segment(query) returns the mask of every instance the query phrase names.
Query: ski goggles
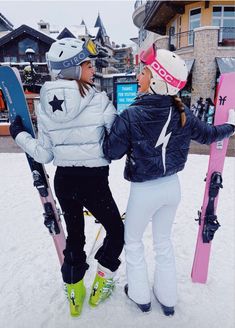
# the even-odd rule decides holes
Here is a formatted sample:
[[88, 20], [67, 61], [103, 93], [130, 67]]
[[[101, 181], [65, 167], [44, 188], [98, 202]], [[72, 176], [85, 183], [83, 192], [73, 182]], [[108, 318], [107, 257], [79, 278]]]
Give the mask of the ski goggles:
[[147, 51], [142, 51], [140, 54], [140, 59], [142, 63], [149, 66], [167, 83], [176, 88], [181, 89], [186, 85], [187, 79], [186, 81], [182, 81], [176, 78], [165, 69], [158, 60], [157, 57], [157, 51], [155, 48], [154, 43], [153, 45], [146, 50]]
[[79, 65], [81, 63], [87, 58], [94, 58], [98, 56], [98, 51], [95, 43], [90, 39], [89, 39], [84, 43], [83, 48], [79, 53], [74, 56], [67, 59], [59, 62], [51, 61], [52, 60], [49, 61], [50, 69], [52, 69], [59, 70], [68, 68]]

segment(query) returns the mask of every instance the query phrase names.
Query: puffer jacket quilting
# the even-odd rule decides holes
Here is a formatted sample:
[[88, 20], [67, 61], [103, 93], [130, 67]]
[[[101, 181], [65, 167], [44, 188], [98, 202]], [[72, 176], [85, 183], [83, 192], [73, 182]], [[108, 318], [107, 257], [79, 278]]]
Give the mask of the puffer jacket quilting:
[[116, 117], [110, 133], [104, 140], [103, 148], [106, 158], [111, 159], [118, 159], [127, 154], [124, 176], [128, 180], [135, 182], [141, 182], [175, 174], [183, 169], [188, 155], [191, 139], [203, 143], [209, 144], [213, 142], [229, 136], [233, 133], [233, 126], [226, 124], [217, 127], [211, 126], [197, 119], [188, 108], [185, 108], [187, 119], [186, 124], [183, 128], [181, 127], [179, 110], [174, 107], [172, 97], [168, 96], [150, 95], [142, 95], [126, 110]]
[[[17, 144], [22, 147], [25, 151], [37, 161], [43, 163], [47, 163], [54, 159], [54, 165], [59, 166], [77, 166], [96, 167], [108, 165], [109, 161], [103, 156], [102, 146], [105, 130], [109, 131], [116, 115], [115, 109], [104, 92], [98, 92], [91, 87], [83, 99], [80, 95], [76, 81], [57, 80], [52, 82], [46, 82], [42, 88], [40, 94], [40, 104], [37, 109], [38, 127], [38, 138], [33, 140], [28, 133], [24, 132], [20, 133], [16, 139]], [[58, 107], [52, 108], [53, 100], [59, 101]]]

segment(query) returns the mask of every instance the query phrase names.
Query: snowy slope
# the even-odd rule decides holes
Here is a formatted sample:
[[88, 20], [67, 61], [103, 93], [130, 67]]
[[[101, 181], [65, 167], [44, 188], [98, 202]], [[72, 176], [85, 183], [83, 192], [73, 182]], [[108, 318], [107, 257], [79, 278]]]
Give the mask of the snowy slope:
[[[106, 303], [101, 305], [96, 309], [90, 309], [86, 302], [81, 318], [75, 319], [70, 317], [67, 302], [63, 292], [63, 287], [58, 262], [52, 241], [42, 223], [42, 208], [36, 192], [32, 186], [32, 181], [24, 154], [0, 154], [0, 268], [0, 328], [71, 328], [75, 327], [90, 328], [152, 327], [165, 328], [209, 328], [231, 328], [235, 326], [235, 282], [234, 278], [235, 256], [235, 214], [234, 202], [235, 190], [234, 186], [235, 176], [235, 158], [226, 158], [224, 176], [224, 187], [221, 191], [218, 207], [219, 220], [222, 226], [216, 234], [213, 243], [208, 282], [204, 285], [192, 283], [190, 277], [198, 227], [194, 220], [201, 205], [204, 191], [204, 179], [207, 167], [208, 156], [190, 155], [185, 170], [179, 174], [182, 186], [182, 199], [174, 225], [173, 234], [177, 266], [179, 299], [174, 317], [168, 318], [164, 316], [155, 300], [152, 301], [153, 309], [150, 314], [144, 315], [128, 300], [123, 292], [123, 287], [125, 283], [125, 259], [122, 253], [122, 264], [117, 277], [117, 287], [111, 299]], [[129, 189], [129, 183], [122, 178], [124, 160], [111, 163], [110, 184], [121, 213], [125, 212]], [[151, 232], [150, 224], [145, 235], [147, 261], [149, 265], [149, 278], [151, 283], [153, 279], [153, 258]], [[92, 218], [86, 217], [87, 241], [88, 251], [95, 237], [98, 225], [93, 222]], [[92, 259], [90, 268], [85, 279], [88, 294], [95, 273], [96, 263]], [[52, 184], [54, 168], [51, 164], [46, 166], [51, 178]]]

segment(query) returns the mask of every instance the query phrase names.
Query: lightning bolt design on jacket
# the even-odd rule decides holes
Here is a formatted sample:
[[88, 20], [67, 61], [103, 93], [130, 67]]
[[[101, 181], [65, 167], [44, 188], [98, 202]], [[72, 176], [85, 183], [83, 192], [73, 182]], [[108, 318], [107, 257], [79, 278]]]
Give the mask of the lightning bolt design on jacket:
[[166, 148], [170, 138], [172, 132], [171, 132], [166, 135], [166, 132], [171, 119], [172, 109], [172, 107], [170, 107], [170, 109], [169, 113], [168, 118], [162, 130], [156, 143], [155, 148], [162, 144], [162, 159], [164, 170], [164, 175], [166, 171], [165, 158], [166, 160]]

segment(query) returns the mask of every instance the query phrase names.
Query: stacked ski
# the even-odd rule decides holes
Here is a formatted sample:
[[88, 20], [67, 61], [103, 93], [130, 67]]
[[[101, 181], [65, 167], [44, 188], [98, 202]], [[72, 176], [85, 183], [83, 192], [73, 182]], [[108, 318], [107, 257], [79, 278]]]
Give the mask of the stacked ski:
[[[43, 165], [37, 162], [26, 153], [27, 160], [33, 177], [34, 185], [37, 188], [44, 211], [44, 223], [48, 229], [53, 239], [54, 243], [60, 263], [62, 264], [64, 256], [63, 251], [65, 247], [65, 235], [61, 223], [59, 210], [57, 208], [55, 202], [49, 183], [47, 174]], [[10, 121], [14, 120], [15, 116], [18, 115], [21, 117], [25, 130], [35, 138], [35, 134], [25, 97], [19, 74], [17, 70], [7, 66], [2, 66], [0, 69], [0, 87], [3, 93], [9, 112]]]
[[[199, 228], [191, 276], [193, 282], [206, 283], [207, 279], [211, 246], [214, 235], [220, 225], [217, 219], [216, 213], [216, 209], [218, 201], [219, 190], [222, 188], [222, 174], [228, 143], [228, 139], [224, 139], [223, 141], [213, 143], [210, 147], [210, 153], [209, 164], [206, 179], [206, 183], [203, 204], [200, 212], [199, 213]], [[214, 125], [219, 125], [225, 123], [228, 117], [228, 112], [230, 108], [235, 108], [235, 94], [234, 90], [235, 80], [235, 73], [226, 73], [221, 75], [219, 83], [214, 121]]]

